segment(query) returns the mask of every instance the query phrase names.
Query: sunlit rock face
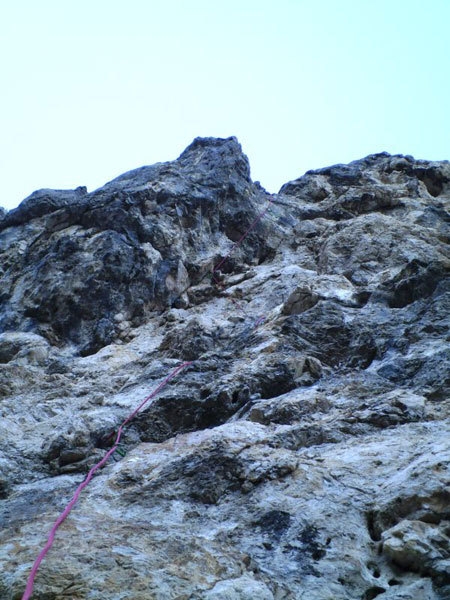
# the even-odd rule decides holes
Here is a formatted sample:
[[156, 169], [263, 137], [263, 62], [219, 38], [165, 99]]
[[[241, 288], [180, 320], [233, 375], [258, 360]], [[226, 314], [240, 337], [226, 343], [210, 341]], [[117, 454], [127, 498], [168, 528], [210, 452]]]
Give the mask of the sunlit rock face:
[[32, 597], [38, 600], [77, 599], [96, 600], [362, 600], [441, 600], [450, 598], [450, 457], [449, 242], [450, 164], [382, 154], [306, 173], [271, 195], [251, 180], [249, 163], [236, 139], [197, 138], [175, 161], [134, 169], [89, 194], [86, 189], [36, 191], [15, 210], [0, 213], [0, 599], [20, 600], [33, 562], [44, 545], [50, 528], [91, 466], [103, 457], [119, 424], [183, 361], [191, 362], [155, 396], [126, 428], [119, 453], [96, 475], [57, 534], [53, 547], [39, 568]]

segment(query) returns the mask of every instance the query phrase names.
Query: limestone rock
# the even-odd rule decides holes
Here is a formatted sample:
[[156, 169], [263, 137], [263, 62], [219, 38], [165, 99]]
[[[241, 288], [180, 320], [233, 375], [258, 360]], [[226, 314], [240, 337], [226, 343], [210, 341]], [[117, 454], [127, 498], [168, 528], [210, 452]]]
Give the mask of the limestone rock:
[[[174, 162], [147, 167], [125, 174], [91, 194], [80, 188], [72, 192], [42, 190], [33, 194], [16, 209], [7, 214], [1, 224], [0, 245], [4, 264], [12, 263], [2, 278], [3, 330], [31, 330], [43, 335], [53, 344], [76, 344], [81, 354], [91, 354], [115, 340], [119, 334], [113, 313], [126, 311], [131, 321], [142, 323], [149, 311], [162, 308], [180, 299], [191, 281], [203, 277], [203, 267], [197, 261], [207, 248], [210, 236], [214, 236], [218, 263], [228, 239], [236, 242], [257, 214], [256, 206], [265, 194], [250, 181], [248, 162], [234, 137], [227, 140], [198, 139]], [[240, 253], [249, 260], [268, 252], [261, 232], [244, 243]], [[233, 269], [236, 257], [223, 268]], [[24, 231], [18, 235], [15, 225], [23, 225]], [[18, 252], [21, 260], [15, 261]]]
[[80, 199], [87, 194], [87, 189], [83, 185], [73, 190], [60, 190], [44, 189], [36, 191], [24, 200], [22, 202], [19, 207], [8, 212], [0, 224], [0, 230], [8, 227], [22, 225], [33, 219], [45, 216], [51, 213], [67, 207], [72, 203], [79, 204]]
[[404, 569], [415, 571], [423, 575], [432, 575], [440, 585], [450, 584], [450, 539], [448, 535], [450, 531], [450, 521], [442, 521], [438, 524], [431, 524], [420, 521], [403, 520], [397, 525], [383, 533], [383, 551], [397, 564]]
[[[142, 410], [126, 425], [118, 452], [94, 477], [58, 533], [36, 576], [33, 599], [116, 600], [298, 600], [445, 600], [450, 598], [450, 440], [449, 245], [450, 163], [415, 160], [412, 156], [375, 154], [354, 162], [308, 172], [271, 196], [251, 180], [249, 163], [236, 139], [197, 138], [175, 161], [137, 168], [94, 190], [39, 190], [13, 211], [0, 213], [0, 600], [20, 599], [33, 562], [45, 543], [48, 531], [90, 468], [104, 456], [122, 422], [143, 402]], [[166, 378], [184, 363], [182, 370], [168, 382]]]
[[289, 315], [294, 314], [299, 314], [313, 307], [319, 300], [319, 296], [307, 287], [298, 287], [288, 298], [283, 307], [283, 314]]

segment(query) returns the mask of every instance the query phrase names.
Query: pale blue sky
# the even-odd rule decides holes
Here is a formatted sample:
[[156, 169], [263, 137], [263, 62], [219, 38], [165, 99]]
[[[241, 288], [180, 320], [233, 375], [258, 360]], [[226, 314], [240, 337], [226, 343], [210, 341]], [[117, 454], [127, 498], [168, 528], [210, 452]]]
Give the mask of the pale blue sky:
[[184, 0], [6, 0], [0, 3], [0, 175], [1, 181], [0, 204], [11, 209], [34, 190], [43, 187], [70, 188], [85, 184], [90, 191], [125, 171], [146, 164], [175, 159], [195, 136], [237, 136], [250, 160], [253, 177], [272, 192], [309, 169], [349, 161], [383, 150], [437, 160], [450, 158], [450, 0]]

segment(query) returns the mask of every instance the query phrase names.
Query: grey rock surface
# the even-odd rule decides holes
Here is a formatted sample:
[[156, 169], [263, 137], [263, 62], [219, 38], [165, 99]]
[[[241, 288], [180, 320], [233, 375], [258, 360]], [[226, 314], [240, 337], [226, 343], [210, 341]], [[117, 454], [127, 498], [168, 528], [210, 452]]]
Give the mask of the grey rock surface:
[[105, 455], [120, 424], [181, 362], [192, 361], [155, 396], [127, 426], [119, 452], [97, 473], [60, 529], [37, 574], [33, 597], [37, 600], [75, 599], [148, 600], [372, 600], [444, 600], [450, 598], [450, 441], [449, 246], [450, 164], [382, 154], [310, 172], [286, 184], [272, 197], [250, 178], [249, 163], [236, 139], [197, 138], [176, 160], [130, 171], [89, 194], [85, 189], [36, 191], [15, 210], [0, 213], [0, 599], [20, 600], [34, 559], [45, 544], [48, 531], [90, 468]]

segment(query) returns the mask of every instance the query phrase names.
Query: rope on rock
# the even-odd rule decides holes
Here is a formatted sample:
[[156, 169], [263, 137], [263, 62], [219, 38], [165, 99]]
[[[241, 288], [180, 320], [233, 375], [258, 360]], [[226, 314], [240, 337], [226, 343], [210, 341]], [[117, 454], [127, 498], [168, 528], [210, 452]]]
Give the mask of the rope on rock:
[[119, 445], [122, 434], [124, 428], [148, 402], [158, 394], [168, 383], [173, 378], [182, 370], [192, 364], [192, 361], [183, 363], [174, 369], [141, 403], [122, 423], [118, 429], [116, 438], [113, 445], [101, 460], [91, 468], [83, 482], [78, 487], [73, 497], [64, 510], [55, 522], [49, 533], [47, 542], [42, 550], [39, 554], [34, 563], [28, 579], [25, 591], [21, 600], [28, 600], [31, 596], [33, 590], [34, 582], [38, 569], [45, 556], [52, 546], [54, 541], [55, 535], [57, 530], [67, 517], [76, 503], [83, 489], [88, 485], [96, 471], [101, 468], [116, 451]]
[[[217, 279], [216, 272], [220, 272], [220, 269], [242, 243], [249, 234], [256, 226], [265, 215], [274, 201], [274, 197], [270, 196], [264, 209], [258, 214], [245, 232], [232, 246], [228, 253], [213, 267], [212, 271], [206, 271], [197, 283], [201, 282], [210, 274], [213, 282], [220, 287], [222, 283]], [[171, 306], [184, 295], [183, 294], [189, 290], [192, 285], [191, 283], [181, 291], [172, 301]], [[233, 300], [235, 304], [237, 303]]]
[[[126, 426], [141, 410], [148, 402], [152, 399], [179, 373], [196, 361], [184, 362], [167, 375], [163, 380], [137, 407], [122, 423], [118, 428], [116, 437], [112, 446], [106, 453], [102, 459], [91, 468], [86, 477], [78, 487], [73, 496], [50, 530], [46, 544], [39, 554], [34, 563], [27, 581], [26, 587], [21, 600], [29, 600], [31, 597], [37, 572], [42, 561], [52, 546], [58, 529], [68, 516], [78, 500], [83, 490], [89, 483], [93, 477], [96, 471], [103, 467], [108, 460], [118, 449], [123, 431]], [[249, 227], [233, 245], [227, 255], [212, 269], [212, 277], [216, 284], [220, 283], [218, 282], [215, 275], [245, 239], [267, 212], [274, 199], [271, 195], [266, 206], [255, 218]], [[251, 328], [253, 330], [257, 328], [266, 318], [261, 316]], [[245, 314], [247, 312], [237, 302], [231, 299]], [[113, 438], [114, 433], [109, 437]]]
[[233, 253], [242, 243], [245, 239], [258, 223], [265, 215], [269, 209], [274, 200], [274, 196], [270, 196], [266, 206], [255, 218], [249, 227], [239, 239], [239, 240], [235, 242], [226, 256], [214, 267], [213, 272], [214, 273], [219, 270], [222, 265], [228, 260]]

